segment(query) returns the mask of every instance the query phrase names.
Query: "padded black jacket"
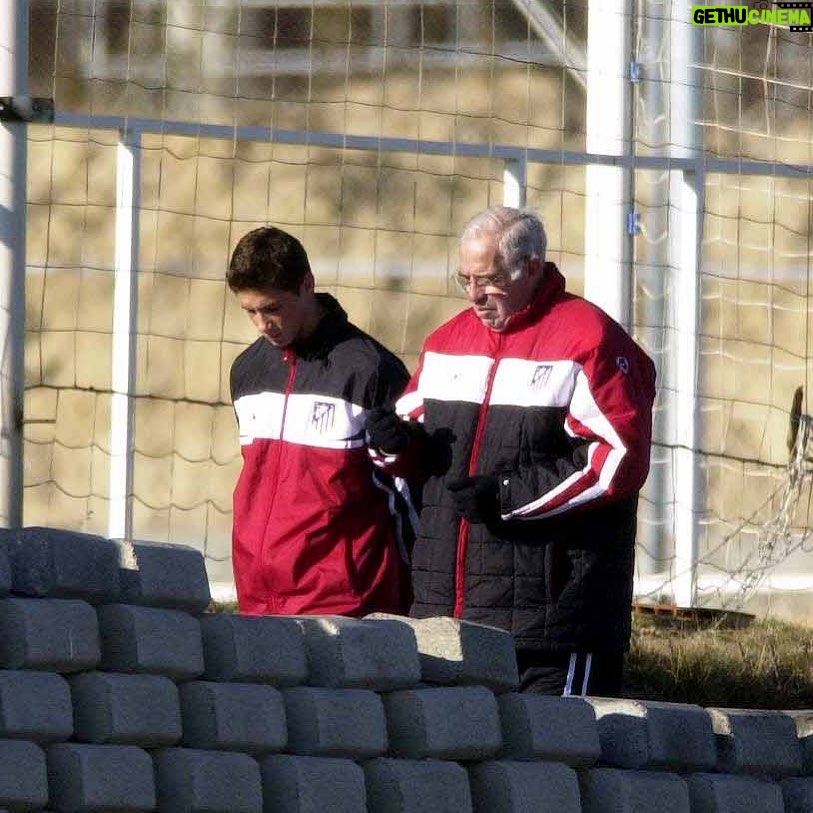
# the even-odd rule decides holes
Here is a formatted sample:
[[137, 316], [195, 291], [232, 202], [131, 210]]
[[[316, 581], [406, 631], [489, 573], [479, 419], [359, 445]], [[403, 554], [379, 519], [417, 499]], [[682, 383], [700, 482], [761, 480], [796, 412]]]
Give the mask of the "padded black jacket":
[[[528, 307], [514, 316], [504, 332], [489, 330], [469, 308], [439, 328], [426, 340], [418, 367], [396, 408], [402, 417], [423, 424], [423, 438], [396, 457], [372, 453], [377, 463], [395, 473], [419, 472], [425, 479], [419, 536], [413, 549], [413, 616], [452, 615], [511, 631], [519, 648], [546, 650], [622, 651], [629, 643], [637, 495], [648, 474], [655, 375], [651, 360], [616, 322], [588, 301], [565, 292], [564, 279], [552, 262], [546, 264], [542, 287]], [[445, 483], [448, 479], [477, 474], [499, 474], [501, 519], [486, 525], [458, 518]]]

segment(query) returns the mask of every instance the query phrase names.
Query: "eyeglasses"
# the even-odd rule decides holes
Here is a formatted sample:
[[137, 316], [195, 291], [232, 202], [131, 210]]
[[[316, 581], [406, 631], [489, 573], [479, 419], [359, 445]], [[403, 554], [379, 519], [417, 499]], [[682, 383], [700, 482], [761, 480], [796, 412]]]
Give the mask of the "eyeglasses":
[[459, 272], [454, 275], [456, 283], [462, 292], [467, 293], [472, 287], [476, 290], [483, 290], [490, 288], [503, 291], [509, 282], [509, 277], [504, 273], [498, 273], [486, 275], [469, 275]]

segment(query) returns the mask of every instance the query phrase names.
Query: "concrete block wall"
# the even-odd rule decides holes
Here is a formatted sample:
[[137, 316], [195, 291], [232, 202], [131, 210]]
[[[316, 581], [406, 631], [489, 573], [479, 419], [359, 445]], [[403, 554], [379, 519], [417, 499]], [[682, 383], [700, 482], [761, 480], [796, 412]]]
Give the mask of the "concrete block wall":
[[254, 617], [209, 612], [209, 589], [201, 555], [188, 548], [32, 527], [0, 531], [0, 811], [223, 813], [646, 813], [813, 813], [813, 711], [767, 712], [600, 698], [556, 698], [519, 694], [511, 637], [495, 629], [445, 618], [417, 620], [379, 613], [361, 620], [336, 617]]

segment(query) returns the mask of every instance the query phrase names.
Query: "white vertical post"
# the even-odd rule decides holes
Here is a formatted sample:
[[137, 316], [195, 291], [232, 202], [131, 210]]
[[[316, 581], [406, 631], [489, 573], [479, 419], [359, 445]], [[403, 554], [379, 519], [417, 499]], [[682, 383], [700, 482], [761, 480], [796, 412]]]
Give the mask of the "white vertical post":
[[[22, 473], [22, 434], [24, 367], [23, 355], [25, 320], [26, 168], [27, 154], [25, 123], [0, 122], [0, 338], [2, 345], [0, 356], [0, 526], [19, 527], [22, 523], [23, 480]], [[23, 96], [27, 94], [28, 44], [28, 3], [24, 0], [4, 0], [0, 5], [0, 96]]]
[[672, 170], [670, 174], [670, 220], [669, 237], [670, 269], [672, 278], [670, 350], [673, 396], [670, 406], [672, 431], [670, 441], [673, 451], [673, 475], [675, 487], [675, 562], [674, 601], [679, 606], [694, 606], [697, 596], [698, 521], [701, 503], [699, 493], [699, 392], [700, 270], [701, 266], [705, 180], [702, 165], [702, 146], [698, 123], [702, 106], [702, 86], [697, 75], [701, 42], [699, 33], [703, 30], [690, 24], [691, 5], [672, 0], [670, 20], [670, 137], [672, 157], [695, 159], [695, 169], [687, 171]]
[[109, 510], [108, 533], [109, 538], [132, 538], [132, 499], [134, 440], [134, 398], [136, 378], [136, 355], [138, 280], [137, 276], [139, 235], [141, 162], [139, 133], [128, 132], [120, 134], [117, 155], [117, 194], [112, 366], [112, 390], [110, 440]]
[[[626, 327], [630, 327], [630, 240], [627, 230], [627, 217], [630, 211], [631, 193], [631, 169], [622, 167], [587, 165], [585, 176], [585, 296]], [[630, 95], [628, 73], [631, 14], [631, 0], [589, 0], [588, 16], [586, 148], [589, 153], [624, 155], [630, 150]]]
[[[639, 580], [636, 590], [647, 595], [654, 585], [663, 586], [665, 563], [673, 564], [674, 544], [674, 501], [671, 444], [665, 428], [669, 422], [666, 380], [669, 362], [668, 347], [662, 339], [665, 334], [665, 305], [669, 279], [668, 232], [669, 199], [668, 172], [660, 169], [639, 174], [635, 181], [636, 196], [647, 235], [638, 239], [635, 254], [635, 280], [646, 293], [641, 299], [641, 308], [636, 315], [637, 335], [653, 358], [658, 372], [659, 396], [653, 418], [653, 452], [649, 476], [641, 494], [638, 517], [636, 570]], [[633, 57], [638, 66], [640, 82], [633, 104], [636, 110], [636, 131], [633, 136], [646, 144], [651, 152], [666, 159], [669, 149], [668, 90], [663, 65], [668, 59], [668, 50], [662, 46], [668, 31], [667, 21], [670, 0], [645, 0], [640, 6], [639, 32]]]
[[521, 159], [509, 159], [505, 161], [503, 175], [504, 190], [503, 195], [503, 205], [517, 208], [524, 208], [526, 201], [527, 175], [527, 164], [525, 160]]

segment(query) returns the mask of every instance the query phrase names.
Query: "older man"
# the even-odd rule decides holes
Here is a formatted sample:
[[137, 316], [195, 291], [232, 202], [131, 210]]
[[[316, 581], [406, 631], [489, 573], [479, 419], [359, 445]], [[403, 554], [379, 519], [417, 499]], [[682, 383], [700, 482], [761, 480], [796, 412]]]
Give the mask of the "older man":
[[617, 695], [621, 692], [624, 653], [629, 644], [637, 496], [648, 474], [655, 375], [652, 362], [617, 323], [590, 302], [565, 291], [565, 281], [555, 265], [545, 261], [546, 239], [543, 223], [531, 212], [496, 206], [474, 217], [462, 231], [458, 280], [472, 306], [442, 326], [426, 339], [418, 367], [394, 411], [372, 410], [366, 423], [373, 461], [393, 473], [419, 475], [425, 482], [421, 524], [412, 559], [413, 616], [450, 615], [507, 629], [515, 636], [522, 689], [546, 694]]

